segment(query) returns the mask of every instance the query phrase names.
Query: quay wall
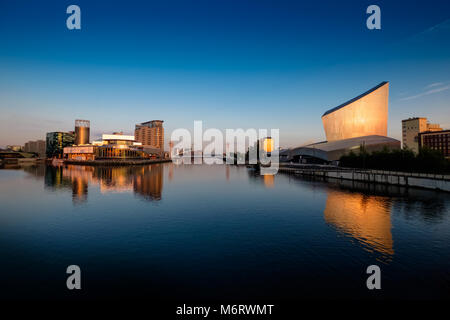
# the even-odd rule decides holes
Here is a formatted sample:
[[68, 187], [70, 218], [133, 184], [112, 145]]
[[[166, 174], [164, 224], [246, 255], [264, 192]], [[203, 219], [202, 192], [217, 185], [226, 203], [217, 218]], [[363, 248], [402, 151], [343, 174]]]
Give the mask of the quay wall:
[[171, 160], [169, 159], [153, 159], [151, 160], [89, 160], [85, 161], [73, 160], [64, 160], [65, 165], [66, 164], [85, 165], [96, 166], [114, 166], [137, 165], [141, 165], [161, 163], [167, 162], [171, 162]]
[[450, 192], [450, 175], [419, 173], [411, 173], [376, 170], [365, 170], [347, 169], [343, 170], [337, 169], [308, 169], [288, 167], [280, 167], [279, 172], [321, 177], [324, 178], [341, 179], [394, 185], [440, 190]]

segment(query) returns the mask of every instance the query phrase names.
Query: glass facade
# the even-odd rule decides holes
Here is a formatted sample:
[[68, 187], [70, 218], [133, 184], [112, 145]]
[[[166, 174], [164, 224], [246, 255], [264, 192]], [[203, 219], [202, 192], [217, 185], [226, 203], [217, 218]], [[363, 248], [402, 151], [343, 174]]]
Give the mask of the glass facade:
[[138, 150], [127, 148], [116, 148], [112, 146], [104, 146], [95, 148], [95, 159], [136, 159], [149, 158], [144, 152]]
[[75, 141], [75, 136], [74, 132], [51, 132], [46, 134], [46, 154], [48, 158], [62, 158], [63, 152], [64, 147], [72, 146]]

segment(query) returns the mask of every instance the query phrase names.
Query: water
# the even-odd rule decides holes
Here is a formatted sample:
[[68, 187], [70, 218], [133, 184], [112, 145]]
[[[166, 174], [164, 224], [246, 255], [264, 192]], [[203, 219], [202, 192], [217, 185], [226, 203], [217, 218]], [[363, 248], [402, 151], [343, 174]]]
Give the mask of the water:
[[[156, 298], [164, 300], [242, 300], [249, 299], [288, 300], [305, 298], [450, 298], [450, 198], [448, 194], [432, 191], [347, 182], [327, 182], [302, 178], [291, 175], [261, 176], [245, 167], [227, 166], [176, 166], [171, 163], [138, 167], [104, 168], [75, 166], [59, 167], [35, 166], [0, 170], [0, 277], [1, 285], [0, 298], [38, 298], [42, 299], [87, 298]], [[72, 264], [80, 265], [82, 272], [82, 290], [75, 292], [66, 289], [66, 267]], [[380, 266], [382, 274], [382, 290], [370, 291], [366, 289], [366, 268], [373, 264]]]

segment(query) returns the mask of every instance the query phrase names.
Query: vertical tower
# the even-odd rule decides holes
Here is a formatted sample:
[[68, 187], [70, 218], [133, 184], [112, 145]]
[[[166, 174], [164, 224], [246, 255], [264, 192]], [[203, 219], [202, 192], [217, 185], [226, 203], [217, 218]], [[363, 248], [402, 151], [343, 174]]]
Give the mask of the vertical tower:
[[88, 120], [75, 120], [75, 145], [82, 145], [89, 144], [90, 126], [90, 121]]

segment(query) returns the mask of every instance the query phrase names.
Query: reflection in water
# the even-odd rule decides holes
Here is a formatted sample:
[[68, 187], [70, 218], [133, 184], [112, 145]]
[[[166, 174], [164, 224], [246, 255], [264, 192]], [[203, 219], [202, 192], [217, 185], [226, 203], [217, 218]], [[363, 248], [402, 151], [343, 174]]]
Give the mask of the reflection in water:
[[170, 165], [169, 168], [169, 174], [168, 178], [169, 176], [169, 181], [172, 181], [173, 179], [173, 165]]
[[135, 193], [140, 195], [149, 200], [160, 200], [161, 198], [163, 183], [163, 165], [157, 164], [155, 165], [142, 167], [139, 174], [133, 176], [133, 186]]
[[275, 184], [275, 176], [276, 175], [272, 174], [261, 175], [259, 171], [252, 168], [247, 169], [248, 176], [252, 179], [249, 181], [254, 182], [262, 183], [267, 188], [274, 188]]
[[74, 201], [74, 202], [78, 202], [81, 203], [87, 201], [88, 185], [87, 181], [81, 178], [75, 177], [72, 181], [72, 197]]
[[264, 183], [265, 187], [269, 188], [273, 188], [274, 186], [274, 179], [275, 179], [274, 175], [272, 175], [266, 174], [268, 175], [263, 175]]
[[371, 249], [388, 256], [394, 255], [392, 232], [391, 231], [390, 204], [384, 197], [370, 196], [358, 193], [352, 193], [333, 190], [329, 190], [324, 213], [324, 217], [325, 221], [341, 231], [359, 241]]
[[[167, 163], [162, 165], [119, 167], [67, 166], [24, 169], [28, 174], [14, 170], [0, 170], [0, 244], [0, 255], [3, 259], [2, 297], [16, 298], [25, 293], [24, 298], [35, 297], [48, 299], [61, 297], [61, 269], [75, 258], [80, 265], [89, 265], [94, 287], [87, 291], [86, 299], [144, 297], [180, 300], [185, 298], [225, 300], [231, 296], [241, 300], [250, 297], [261, 299], [344, 298], [375, 298], [365, 287], [367, 265], [383, 263], [390, 266], [382, 270], [382, 277], [387, 281], [379, 298], [447, 298], [450, 287], [450, 198], [447, 193], [416, 189], [329, 179], [325, 181], [292, 175], [263, 176], [243, 166], [221, 166], [175, 165]], [[85, 205], [66, 208], [72, 194], [74, 204], [85, 201]], [[164, 201], [159, 201], [165, 178]], [[117, 274], [121, 275], [114, 284], [109, 281]], [[33, 272], [22, 266], [33, 266]], [[173, 180], [169, 181], [171, 167]], [[45, 190], [42, 182], [45, 176]]]
[[89, 186], [98, 185], [100, 192], [105, 193], [134, 192], [139, 195], [150, 201], [155, 200], [157, 201], [161, 199], [163, 184], [163, 165], [159, 164], [135, 167], [130, 166], [126, 167], [98, 167], [71, 165], [55, 167], [51, 166], [45, 167], [45, 186], [54, 190], [61, 189], [71, 189], [74, 204], [78, 204], [87, 201]]
[[[356, 240], [363, 245], [365, 249], [379, 253], [384, 260], [390, 260], [394, 254], [394, 243], [392, 234], [391, 211], [406, 215], [407, 219], [416, 218], [411, 215], [418, 215], [428, 223], [437, 223], [443, 219], [447, 210], [444, 199], [440, 194], [432, 191], [416, 189], [407, 189], [397, 186], [390, 186], [348, 181], [330, 181], [326, 183], [313, 179], [302, 178], [291, 175], [289, 179], [290, 183], [296, 181], [313, 190], [324, 189], [327, 193], [324, 213], [324, 220], [335, 229]], [[81, 203], [87, 201], [89, 186], [98, 185], [101, 193], [133, 192], [146, 200], [157, 201], [161, 199], [163, 186], [163, 176], [164, 165], [159, 164], [145, 166], [99, 167], [70, 165], [57, 167], [28, 167], [24, 170], [36, 176], [44, 176], [46, 186], [55, 189], [65, 188], [71, 190], [74, 204]], [[275, 188], [275, 175], [262, 175], [256, 170], [246, 169], [251, 181], [270, 189]], [[225, 180], [230, 181], [230, 166], [225, 166]], [[169, 165], [169, 180], [173, 179], [173, 165]]]
[[393, 210], [399, 214], [403, 214], [408, 219], [421, 219], [428, 223], [441, 223], [445, 216], [448, 211], [448, 205], [446, 205], [449, 195], [445, 192], [437, 192], [433, 190], [427, 190], [416, 188], [406, 188], [402, 186], [369, 183], [345, 180], [329, 180], [325, 186], [328, 188], [337, 189], [346, 192], [358, 192], [364, 194], [369, 197], [379, 197], [391, 201]]

